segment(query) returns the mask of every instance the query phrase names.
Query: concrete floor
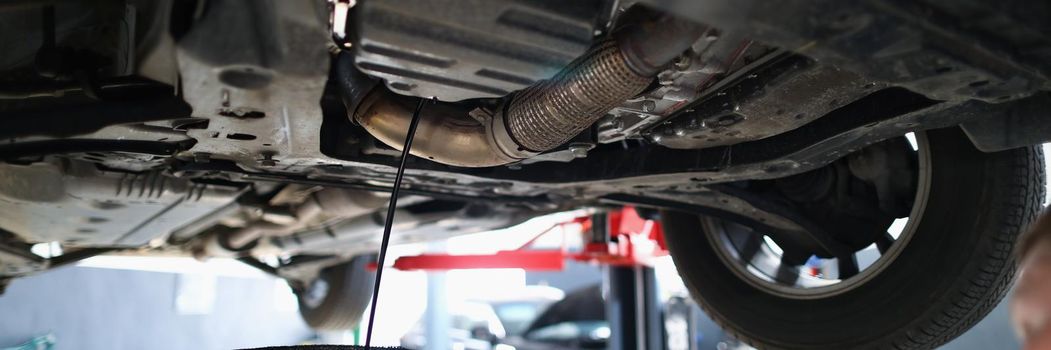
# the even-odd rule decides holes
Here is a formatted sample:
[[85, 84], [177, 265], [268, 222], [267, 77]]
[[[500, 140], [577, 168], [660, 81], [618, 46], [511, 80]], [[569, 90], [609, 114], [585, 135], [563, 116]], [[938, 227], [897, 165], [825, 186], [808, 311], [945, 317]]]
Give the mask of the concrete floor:
[[[15, 281], [0, 299], [0, 348], [19, 344], [35, 336], [52, 333], [57, 340], [56, 349], [106, 350], [119, 349], [155, 349], [159, 350], [208, 349], [229, 349], [296, 344], [315, 336], [301, 320], [277, 281], [267, 276], [212, 276], [213, 285], [199, 273], [179, 273], [140, 271], [74, 266]], [[944, 347], [949, 350], [1016, 349], [1021, 348], [1010, 327], [1006, 303], [1002, 303], [988, 317], [967, 333]], [[567, 280], [563, 278], [574, 274], [530, 274], [529, 279], [547, 281], [553, 285], [576, 284], [582, 280]], [[179, 306], [179, 294], [193, 301], [212, 299], [210, 303], [193, 302]], [[593, 266], [575, 266], [571, 270], [588, 270], [597, 282], [600, 275], [592, 272]]]
[[[33, 337], [51, 332], [57, 340], [56, 349], [100, 350], [127, 349], [182, 350], [191, 349], [229, 349], [284, 344], [295, 344], [312, 337], [312, 333], [299, 318], [297, 311], [277, 308], [275, 281], [270, 278], [214, 276], [214, 300], [209, 311], [200, 303], [181, 306], [201, 314], [179, 314], [175, 300], [180, 290], [185, 292], [187, 281], [199, 281], [190, 284], [202, 285], [201, 279], [188, 279], [174, 273], [122, 270], [73, 266], [14, 281], [0, 300], [0, 348], [19, 344]], [[210, 283], [203, 283], [205, 289]]]

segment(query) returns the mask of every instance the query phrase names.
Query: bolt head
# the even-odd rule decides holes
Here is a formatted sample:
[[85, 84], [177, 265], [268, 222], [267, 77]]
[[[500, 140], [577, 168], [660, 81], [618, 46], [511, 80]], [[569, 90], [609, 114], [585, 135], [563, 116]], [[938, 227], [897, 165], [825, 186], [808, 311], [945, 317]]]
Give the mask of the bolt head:
[[656, 108], [656, 104], [654, 101], [650, 100], [646, 100], [642, 102], [642, 110], [645, 112], [653, 112]]
[[583, 147], [570, 147], [569, 149], [572, 155], [576, 158], [583, 158], [587, 157], [587, 149]]
[[684, 55], [682, 55], [675, 61], [674, 66], [679, 70], [685, 70], [689, 68], [691, 64], [691, 57]]

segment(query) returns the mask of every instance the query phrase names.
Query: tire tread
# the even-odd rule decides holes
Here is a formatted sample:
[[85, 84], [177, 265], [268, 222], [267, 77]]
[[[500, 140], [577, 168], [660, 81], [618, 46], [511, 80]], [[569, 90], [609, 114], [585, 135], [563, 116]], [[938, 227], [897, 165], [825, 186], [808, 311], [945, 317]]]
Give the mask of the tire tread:
[[[1042, 148], [1035, 146], [999, 152], [996, 156], [1010, 166], [1009, 178], [998, 180], [1005, 182], [998, 188], [1005, 193], [998, 196], [1004, 215], [996, 219], [999, 229], [989, 230], [994, 236], [989, 239], [991, 249], [986, 253], [970, 279], [957, 285], [957, 290], [937, 306], [933, 307], [922, 317], [922, 322], [913, 323], [909, 329], [896, 333], [882, 343], [866, 345], [866, 348], [903, 350], [932, 349], [959, 336], [987, 315], [1002, 299], [1008, 292], [1014, 280], [1018, 262], [1015, 253], [1017, 238], [1038, 215], [1042, 207], [1045, 191], [1045, 172]], [[697, 298], [699, 306], [711, 319], [731, 336], [759, 349], [787, 348], [750, 337], [738, 330], [715, 308], [705, 303], [703, 298]], [[697, 287], [681, 269], [680, 274], [693, 295], [700, 295]]]

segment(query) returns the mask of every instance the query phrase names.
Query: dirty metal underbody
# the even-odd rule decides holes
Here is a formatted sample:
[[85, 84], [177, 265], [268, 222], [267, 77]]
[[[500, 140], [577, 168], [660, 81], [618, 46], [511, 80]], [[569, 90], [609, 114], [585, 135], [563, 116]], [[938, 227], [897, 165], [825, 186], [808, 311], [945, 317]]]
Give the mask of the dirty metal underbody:
[[[192, 25], [171, 23], [149, 4], [138, 10], [160, 31], [149, 31], [156, 44], [138, 48], [141, 64], [82, 82], [73, 79], [57, 82], [37, 78], [19, 82], [29, 69], [1, 60], [0, 67], [15, 72], [0, 80], [0, 109], [4, 122], [0, 157], [15, 165], [93, 162], [121, 193], [119, 174], [163, 174], [207, 200], [213, 192], [244, 193], [242, 187], [271, 188], [288, 184], [386, 193], [393, 182], [397, 153], [348, 119], [348, 110], [373, 88], [410, 96], [437, 97], [438, 103], [492, 110], [508, 95], [557, 73], [596, 41], [616, 29], [617, 11], [606, 1], [582, 2], [559, 7], [543, 0], [508, 3], [472, 2], [477, 16], [459, 24], [457, 7], [397, 6], [379, 0], [361, 2], [360, 21], [347, 26], [356, 34], [334, 40], [325, 2], [265, 1], [251, 4], [250, 17], [236, 1], [215, 1], [204, 12], [190, 12]], [[777, 213], [767, 213], [725, 183], [782, 178], [820, 169], [860, 149], [911, 132], [948, 127], [1047, 109], [1049, 50], [1005, 52], [1002, 44], [1025, 36], [981, 27], [964, 31], [911, 15], [944, 9], [940, 0], [911, 4], [835, 4], [796, 2], [775, 6], [763, 1], [722, 2], [648, 1], [653, 8], [679, 13], [711, 27], [691, 49], [659, 74], [641, 95], [625, 101], [569, 142], [532, 159], [497, 167], [460, 168], [415, 157], [409, 158], [402, 192], [435, 201], [486, 203], [488, 209], [457, 207], [451, 211], [483, 227], [503, 227], [535, 214], [594, 205], [626, 203], [691, 210], [715, 209], [778, 223]], [[130, 227], [91, 243], [143, 244]], [[967, 129], [975, 141], [987, 140], [991, 148], [1018, 146], [974, 127]], [[172, 188], [157, 192], [159, 207], [181, 199], [182, 192]], [[208, 205], [216, 210], [236, 198], [232, 195]], [[87, 15], [107, 19], [118, 10]], [[329, 232], [317, 229], [302, 234], [321, 237]], [[120, 37], [99, 36], [96, 41], [121, 41]], [[448, 234], [463, 225], [445, 222]], [[486, 32], [458, 32], [463, 25]], [[37, 23], [9, 22], [29, 29]], [[1025, 37], [1046, 40], [1046, 32]], [[55, 237], [30, 236], [34, 242]], [[1031, 135], [1026, 142], [1047, 141]], [[949, 18], [965, 14], [938, 12]], [[288, 243], [293, 235], [272, 241]], [[176, 34], [163, 29], [181, 27]]]

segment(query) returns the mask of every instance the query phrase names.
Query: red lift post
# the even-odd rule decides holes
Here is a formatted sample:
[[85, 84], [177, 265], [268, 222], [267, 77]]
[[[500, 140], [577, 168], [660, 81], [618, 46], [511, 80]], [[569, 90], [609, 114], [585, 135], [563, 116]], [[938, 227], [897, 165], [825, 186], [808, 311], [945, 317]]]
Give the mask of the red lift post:
[[[660, 349], [664, 347], [661, 306], [658, 294], [655, 272], [652, 267], [653, 259], [668, 254], [659, 222], [643, 219], [633, 207], [625, 207], [621, 209], [573, 219], [567, 222], [557, 224], [541, 233], [517, 249], [498, 252], [494, 254], [468, 255], [428, 254], [399, 257], [392, 266], [399, 270], [412, 270], [435, 271], [467, 269], [519, 268], [527, 270], [564, 270], [566, 260], [571, 260], [593, 263], [606, 266], [604, 285], [607, 318], [611, 329], [608, 348], [618, 350]], [[559, 250], [542, 250], [532, 249], [533, 243], [552, 229], [563, 225], [580, 225], [585, 244], [580, 251], [570, 252], [564, 244]]]
[[[658, 222], [641, 218], [633, 207], [624, 208], [592, 217], [579, 217], [567, 222], [557, 224], [551, 228], [567, 225], [580, 225], [581, 233], [585, 235], [585, 244], [582, 250], [571, 253], [565, 246], [557, 250], [539, 250], [531, 249], [536, 239], [552, 230], [545, 230], [518, 249], [502, 251], [492, 254], [459, 255], [441, 254], [427, 254], [400, 257], [394, 263], [392, 267], [399, 270], [409, 271], [418, 270], [431, 271], [467, 269], [521, 268], [527, 270], [537, 270], [558, 271], [564, 269], [565, 261], [571, 259], [576, 261], [623, 267], [651, 265], [654, 258], [667, 255], [663, 234]], [[595, 237], [595, 224], [593, 220], [603, 218], [608, 229], [599, 237]]]

